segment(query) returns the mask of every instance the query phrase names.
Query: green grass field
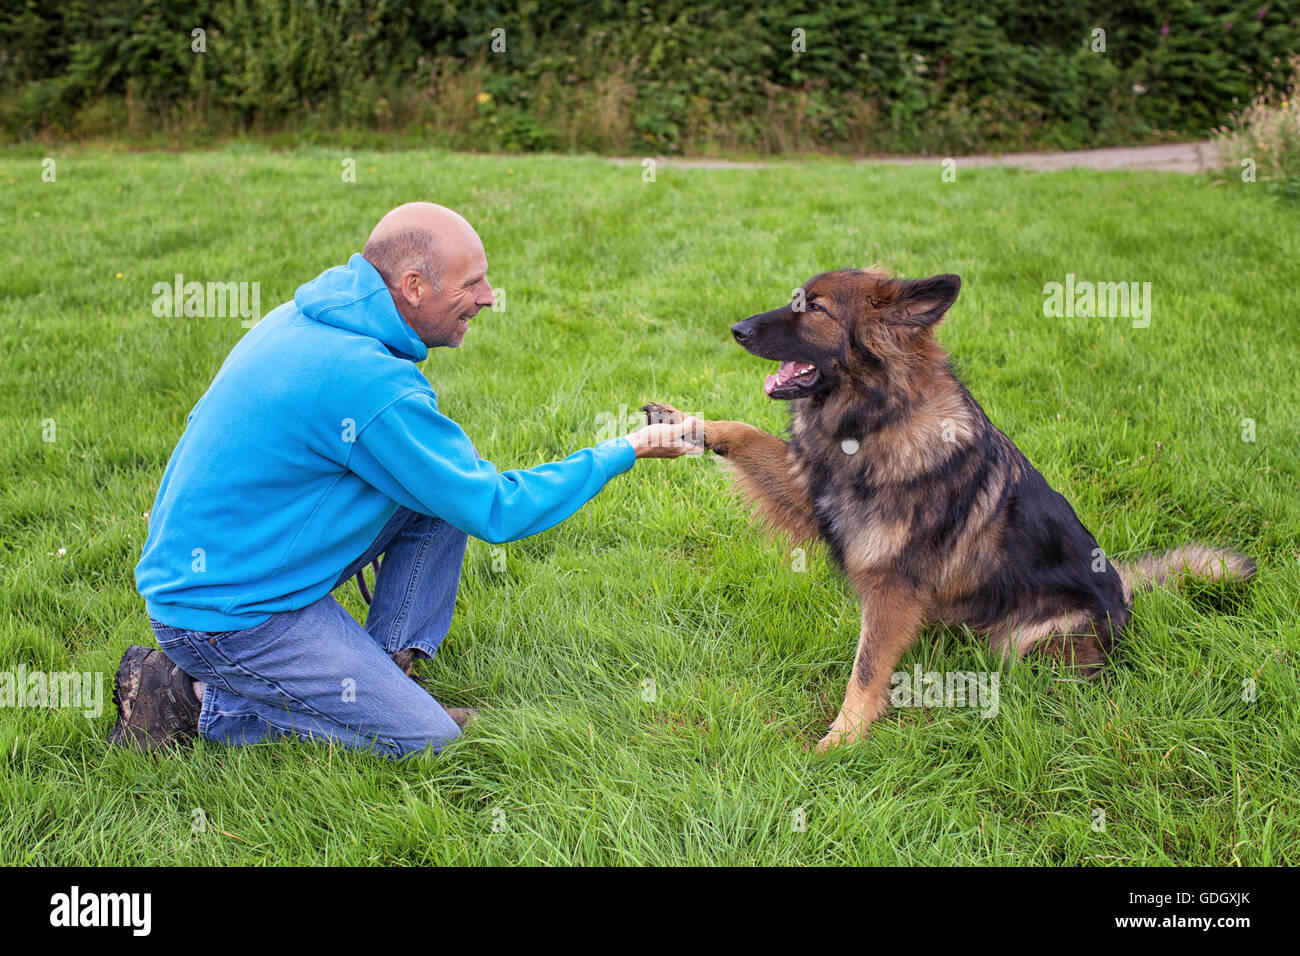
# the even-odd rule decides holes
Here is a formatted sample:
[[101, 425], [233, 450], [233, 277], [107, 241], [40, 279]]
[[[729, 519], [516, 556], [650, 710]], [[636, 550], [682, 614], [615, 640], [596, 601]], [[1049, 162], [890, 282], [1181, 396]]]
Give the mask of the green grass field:
[[[640, 170], [591, 159], [306, 151], [286, 155], [245, 146], [206, 154], [62, 153], [48, 183], [36, 148], [0, 152], [0, 316], [0, 540], [0, 670], [102, 672], [106, 710], [94, 721], [66, 709], [0, 708], [0, 864], [507, 864], [1300, 864], [1300, 621], [1300, 408], [1300, 212], [1246, 186], [1168, 174], [964, 170], [944, 184], [938, 166], [895, 168], [818, 161], [759, 170]], [[565, 525], [504, 548], [505, 571], [487, 543], [471, 542], [452, 634], [424, 671], [443, 703], [479, 706], [483, 719], [443, 754], [402, 762], [293, 742], [237, 750], [209, 743], [157, 760], [109, 749], [112, 674], [126, 645], [153, 641], [132, 577], [159, 478], [188, 413], [243, 330], [237, 318], [155, 318], [152, 284], [173, 279], [259, 282], [263, 314], [325, 268], [346, 260], [389, 206], [423, 197], [460, 209], [480, 230], [505, 311], [483, 313], [458, 351], [438, 350], [424, 367], [441, 403], [499, 468], [534, 466], [595, 442], [610, 418], [654, 398], [703, 415], [784, 429], [787, 410], [761, 393], [767, 364], [732, 344], [729, 324], [784, 301], [795, 286], [819, 270], [880, 262], [911, 276], [957, 271], [965, 286], [940, 335], [974, 394], [1117, 559], [1194, 539], [1241, 548], [1259, 559], [1260, 574], [1243, 593], [1201, 587], [1141, 597], [1128, 638], [1105, 678], [1082, 684], [1046, 667], [1000, 662], [966, 631], [928, 630], [900, 667], [1000, 673], [998, 717], [958, 708], [892, 709], [864, 742], [821, 757], [810, 750], [838, 708], [857, 639], [857, 603], [820, 551], [799, 571], [789, 548], [754, 531], [712, 458], [641, 462]], [[1152, 322], [1043, 316], [1043, 286], [1070, 273], [1081, 280], [1153, 282]], [[357, 159], [357, 183], [341, 181], [343, 156]], [[358, 615], [363, 605], [351, 586], [338, 595]]]

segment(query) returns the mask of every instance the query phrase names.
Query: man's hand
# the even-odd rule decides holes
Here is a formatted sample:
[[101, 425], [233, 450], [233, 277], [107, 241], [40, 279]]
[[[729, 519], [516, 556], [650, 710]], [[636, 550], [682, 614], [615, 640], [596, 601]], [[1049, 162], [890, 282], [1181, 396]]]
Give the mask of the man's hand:
[[697, 419], [688, 417], [679, 422], [647, 425], [625, 436], [635, 449], [637, 458], [675, 458], [684, 454], [699, 455], [703, 453], [700, 424]]

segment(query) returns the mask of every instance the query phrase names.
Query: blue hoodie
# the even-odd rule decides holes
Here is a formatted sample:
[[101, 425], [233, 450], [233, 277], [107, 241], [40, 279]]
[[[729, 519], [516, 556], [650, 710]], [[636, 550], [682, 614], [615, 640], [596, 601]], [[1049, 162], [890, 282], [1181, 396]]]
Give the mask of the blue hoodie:
[[168, 626], [205, 631], [231, 631], [259, 625], [276, 612], [303, 608], [330, 592], [346, 567], [362, 555], [400, 505], [438, 517], [472, 535], [496, 543], [544, 532], [573, 514], [612, 478], [632, 468], [636, 454], [627, 439], [615, 438], [533, 469], [502, 472], [478, 456], [462, 428], [438, 410], [435, 393], [417, 366], [429, 352], [398, 312], [380, 275], [361, 255], [353, 255], [347, 265], [333, 268], [298, 289], [293, 300], [273, 310], [241, 339], [189, 416], [187, 426], [167, 465], [150, 517], [149, 532], [135, 577], [150, 616]]

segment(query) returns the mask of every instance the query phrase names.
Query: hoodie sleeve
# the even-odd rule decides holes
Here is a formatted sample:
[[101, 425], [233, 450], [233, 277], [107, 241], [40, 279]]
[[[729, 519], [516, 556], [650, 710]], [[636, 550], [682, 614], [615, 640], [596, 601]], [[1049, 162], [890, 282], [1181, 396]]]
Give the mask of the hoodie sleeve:
[[432, 393], [411, 392], [385, 408], [359, 432], [346, 464], [353, 472], [397, 502], [416, 511], [437, 516], [469, 534], [496, 544], [540, 533], [566, 519], [597, 494], [610, 479], [629, 470], [635, 462], [635, 450], [626, 438], [614, 438], [581, 450], [563, 460], [528, 469], [499, 472], [492, 463], [479, 458], [465, 432], [456, 423], [439, 412]]

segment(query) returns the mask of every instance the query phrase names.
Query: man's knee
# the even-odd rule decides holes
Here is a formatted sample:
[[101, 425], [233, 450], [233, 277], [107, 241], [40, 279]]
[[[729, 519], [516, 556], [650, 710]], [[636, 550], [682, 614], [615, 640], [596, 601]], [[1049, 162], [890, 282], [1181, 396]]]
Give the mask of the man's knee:
[[[394, 759], [403, 759], [425, 752], [439, 753], [463, 732], [443, 711], [441, 720], [431, 720], [419, 723], [415, 726], [401, 727], [399, 736], [391, 736], [386, 738], [387, 755]], [[443, 710], [435, 701], [434, 706]]]

